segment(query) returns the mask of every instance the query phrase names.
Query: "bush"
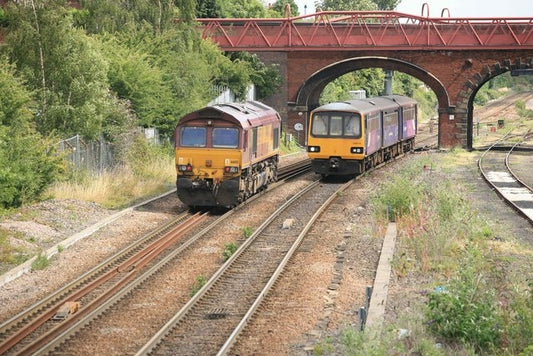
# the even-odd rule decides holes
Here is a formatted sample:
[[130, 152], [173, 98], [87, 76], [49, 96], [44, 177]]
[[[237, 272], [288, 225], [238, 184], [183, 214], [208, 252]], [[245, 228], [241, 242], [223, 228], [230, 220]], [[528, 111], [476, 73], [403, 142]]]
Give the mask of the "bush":
[[0, 27], [4, 27], [8, 25], [8, 22], [4, 11], [1, 7], [0, 10]]
[[246, 239], [250, 237], [253, 233], [253, 229], [251, 227], [247, 226], [242, 228], [243, 237]]
[[486, 279], [469, 264], [460, 264], [465, 267], [459, 271], [459, 275], [446, 286], [435, 290], [429, 296], [427, 316], [429, 320], [431, 329], [439, 336], [451, 340], [461, 341], [473, 345], [478, 352], [499, 344], [501, 333], [500, 327], [502, 321], [496, 309], [497, 302], [494, 289], [488, 284]]
[[16, 78], [12, 66], [4, 59], [0, 59], [0, 168], [0, 209], [18, 207], [25, 203], [37, 200], [44, 191], [57, 177], [61, 172], [63, 166], [61, 158], [54, 153], [54, 142], [41, 136], [35, 129], [32, 123], [31, 103], [30, 94], [24, 89], [22, 81]]

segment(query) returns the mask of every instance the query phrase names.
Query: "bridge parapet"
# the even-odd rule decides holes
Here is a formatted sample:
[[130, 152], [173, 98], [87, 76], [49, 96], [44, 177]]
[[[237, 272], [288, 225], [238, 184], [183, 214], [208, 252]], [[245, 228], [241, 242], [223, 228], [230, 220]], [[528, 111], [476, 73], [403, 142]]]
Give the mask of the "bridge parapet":
[[197, 19], [201, 25], [204, 38], [209, 38], [219, 45], [222, 50], [229, 51], [300, 51], [321, 50], [346, 51], [375, 49], [384, 50], [460, 50], [476, 48], [504, 50], [521, 49], [533, 49], [533, 18], [463, 18], [441, 17], [434, 18], [412, 15], [390, 11], [327, 11], [296, 17], [257, 19]]

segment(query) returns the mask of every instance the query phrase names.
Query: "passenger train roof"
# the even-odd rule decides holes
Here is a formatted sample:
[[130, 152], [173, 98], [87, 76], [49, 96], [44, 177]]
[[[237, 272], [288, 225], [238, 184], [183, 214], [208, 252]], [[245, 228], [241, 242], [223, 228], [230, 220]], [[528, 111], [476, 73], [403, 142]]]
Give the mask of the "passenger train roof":
[[183, 117], [178, 124], [182, 124], [198, 120], [213, 119], [221, 119], [235, 124], [243, 128], [260, 126], [273, 121], [274, 120], [279, 121], [280, 119], [278, 113], [272, 108], [266, 105], [256, 101], [248, 101], [241, 103], [236, 103], [218, 104], [206, 107], [188, 114]]
[[416, 101], [408, 97], [397, 95], [390, 95], [390, 96], [361, 99], [357, 99], [331, 103], [323, 105], [315, 109], [314, 112], [331, 111], [340, 111], [355, 112], [365, 114], [380, 110], [388, 110], [397, 108], [400, 105], [407, 105], [416, 104]]

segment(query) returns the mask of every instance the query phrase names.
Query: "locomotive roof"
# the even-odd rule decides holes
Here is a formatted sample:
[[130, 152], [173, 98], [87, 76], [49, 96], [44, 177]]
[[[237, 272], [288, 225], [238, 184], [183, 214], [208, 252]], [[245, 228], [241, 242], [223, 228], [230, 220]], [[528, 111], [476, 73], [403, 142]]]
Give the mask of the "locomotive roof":
[[398, 105], [405, 105], [416, 104], [416, 101], [408, 97], [397, 95], [391, 95], [389, 96], [368, 98], [362, 99], [357, 99], [331, 103], [321, 106], [314, 110], [315, 112], [324, 111], [339, 111], [356, 112], [364, 114], [373, 112], [379, 110], [386, 110], [398, 108]]
[[181, 119], [179, 124], [181, 124], [199, 119], [222, 119], [233, 123], [244, 128], [259, 126], [270, 122], [273, 120], [280, 120], [277, 112], [272, 108], [266, 105], [256, 101], [248, 101], [241, 103], [236, 103], [218, 104], [206, 107], [188, 114]]

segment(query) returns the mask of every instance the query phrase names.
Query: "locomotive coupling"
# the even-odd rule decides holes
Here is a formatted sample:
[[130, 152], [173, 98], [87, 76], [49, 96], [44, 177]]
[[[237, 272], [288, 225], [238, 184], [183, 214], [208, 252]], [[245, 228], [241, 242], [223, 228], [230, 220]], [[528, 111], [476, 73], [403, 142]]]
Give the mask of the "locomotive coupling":
[[341, 161], [340, 163], [340, 158], [336, 157], [331, 157], [329, 161], [330, 169], [331, 169], [335, 170], [339, 168]]

